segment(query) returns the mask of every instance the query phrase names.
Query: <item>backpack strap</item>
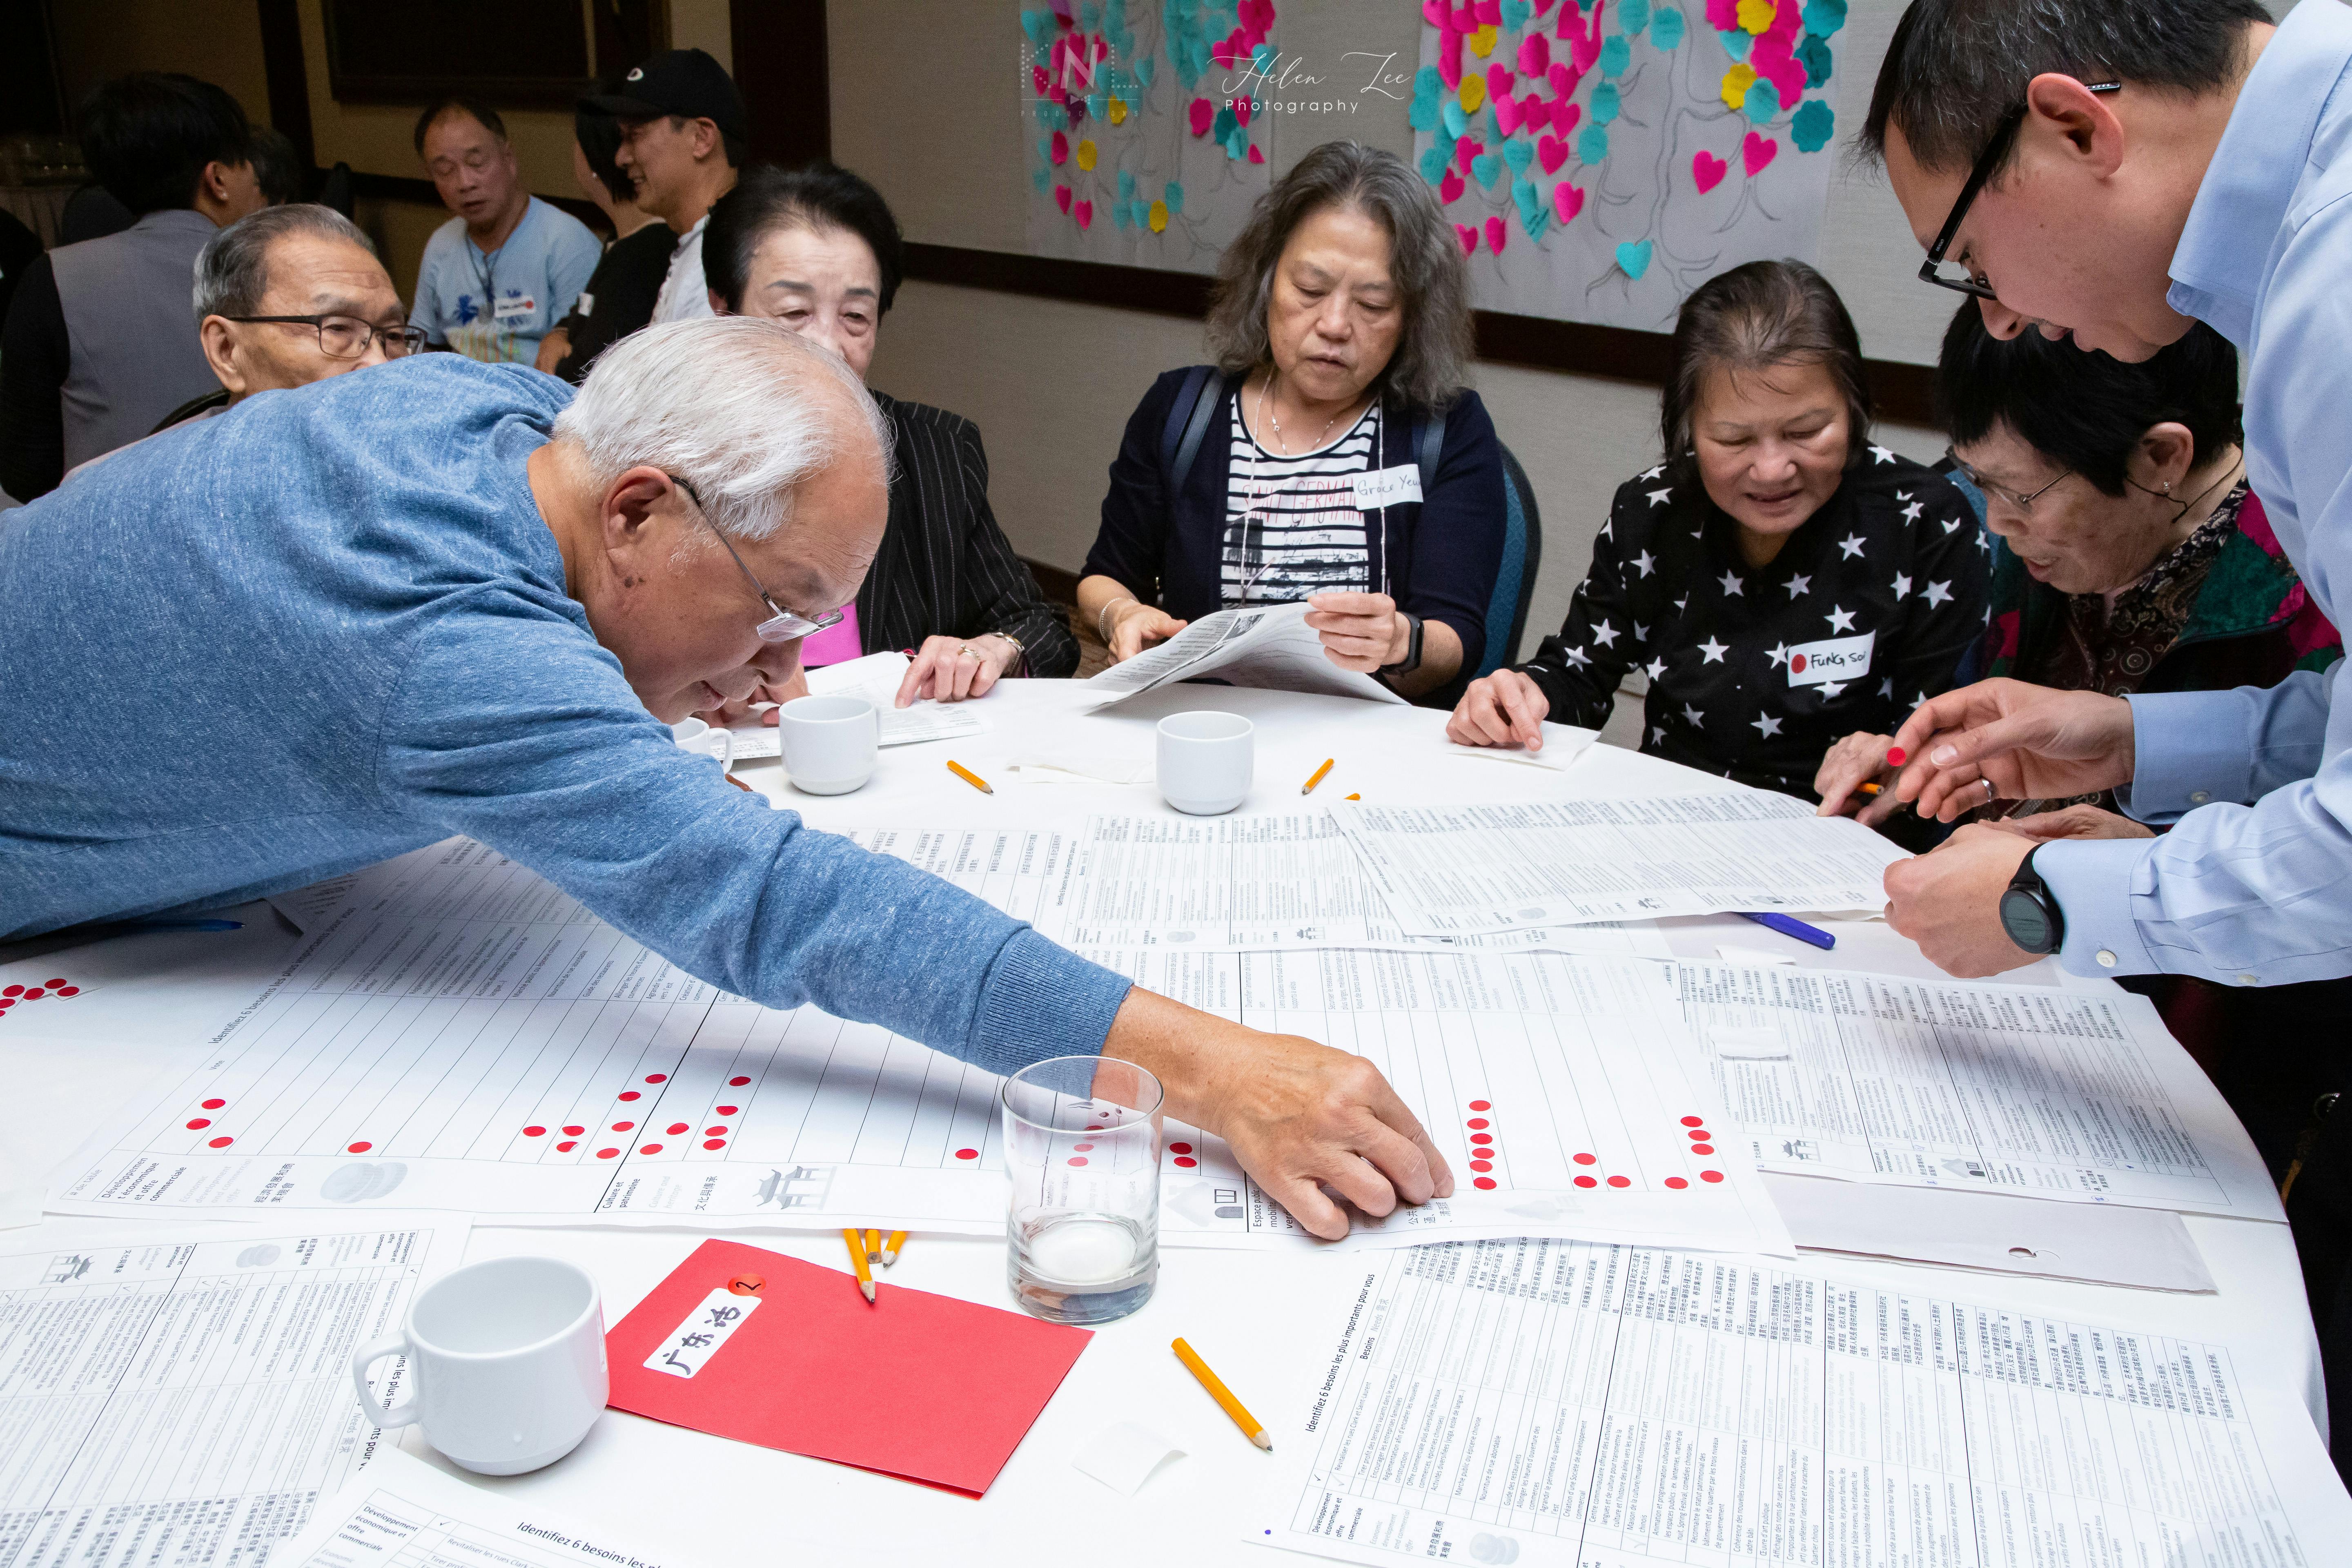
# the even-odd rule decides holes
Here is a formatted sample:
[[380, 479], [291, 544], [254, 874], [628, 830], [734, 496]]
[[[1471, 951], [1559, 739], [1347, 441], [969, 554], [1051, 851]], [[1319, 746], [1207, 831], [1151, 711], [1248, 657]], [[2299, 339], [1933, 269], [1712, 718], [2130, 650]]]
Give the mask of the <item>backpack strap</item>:
[[1421, 422], [1415, 443], [1420, 484], [1424, 501], [1432, 489], [1443, 446], [1446, 426], [1446, 415], [1442, 409], [1429, 412]]
[[1160, 442], [1161, 465], [1171, 496], [1180, 493], [1224, 390], [1223, 378], [1210, 365], [1191, 368], [1171, 407]]

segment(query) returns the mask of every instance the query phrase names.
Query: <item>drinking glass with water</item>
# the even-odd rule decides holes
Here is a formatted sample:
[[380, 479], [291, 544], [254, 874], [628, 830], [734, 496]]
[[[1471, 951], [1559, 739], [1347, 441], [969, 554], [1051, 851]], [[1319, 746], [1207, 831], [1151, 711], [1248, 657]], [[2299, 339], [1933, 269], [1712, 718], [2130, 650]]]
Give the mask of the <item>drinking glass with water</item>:
[[1024, 1068], [1005, 1080], [1001, 1096], [1004, 1116], [1004, 1162], [1011, 1186], [1008, 1219], [1008, 1279], [1022, 1308], [1036, 1317], [1061, 1323], [1097, 1324], [1124, 1317], [1146, 1304], [1156, 1281], [1162, 1087], [1151, 1073], [1130, 1063], [1089, 1056], [1052, 1058]]

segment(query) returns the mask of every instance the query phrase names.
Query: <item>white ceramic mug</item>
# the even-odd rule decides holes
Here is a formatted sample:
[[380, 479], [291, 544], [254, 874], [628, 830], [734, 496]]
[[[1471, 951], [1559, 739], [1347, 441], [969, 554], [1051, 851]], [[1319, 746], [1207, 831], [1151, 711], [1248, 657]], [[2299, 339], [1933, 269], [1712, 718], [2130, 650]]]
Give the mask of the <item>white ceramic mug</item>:
[[[535, 1470], [562, 1458], [582, 1441], [608, 1401], [609, 1386], [600, 1295], [594, 1279], [573, 1263], [549, 1258], [511, 1256], [465, 1266], [425, 1288], [411, 1303], [402, 1331], [355, 1352], [352, 1365], [359, 1397], [371, 1420], [386, 1429], [416, 1423], [429, 1444], [457, 1464], [481, 1474], [506, 1475]], [[377, 1360], [405, 1354], [411, 1395], [394, 1408], [383, 1408], [366, 1382], [369, 1369]]]
[[698, 718], [690, 717], [669, 727], [675, 742], [681, 749], [719, 761], [722, 773], [730, 772], [733, 760], [733, 733], [730, 730], [713, 727]]
[[1234, 810], [1246, 798], [1253, 780], [1254, 725], [1246, 718], [1221, 711], [1197, 710], [1168, 716], [1157, 726], [1157, 775], [1160, 795], [1172, 808], [1192, 815], [1217, 815]]
[[784, 769], [792, 784], [805, 793], [827, 795], [850, 793], [863, 786], [875, 772], [878, 755], [879, 712], [869, 700], [850, 696], [805, 696], [784, 704], [777, 710], [780, 748]]

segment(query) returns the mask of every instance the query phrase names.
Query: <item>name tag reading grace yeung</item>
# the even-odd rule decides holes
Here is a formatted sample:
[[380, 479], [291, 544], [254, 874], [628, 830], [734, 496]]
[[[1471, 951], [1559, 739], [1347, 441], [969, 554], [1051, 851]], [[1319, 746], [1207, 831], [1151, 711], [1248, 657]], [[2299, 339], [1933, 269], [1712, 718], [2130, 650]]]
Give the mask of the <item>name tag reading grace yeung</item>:
[[1417, 465], [1402, 465], [1354, 475], [1352, 480], [1354, 504], [1359, 510], [1377, 510], [1391, 505], [1423, 500]]
[[1875, 635], [1874, 631], [1856, 637], [1823, 640], [1792, 647], [1789, 655], [1789, 683], [1792, 688], [1858, 680], [1868, 675], [1871, 666]]

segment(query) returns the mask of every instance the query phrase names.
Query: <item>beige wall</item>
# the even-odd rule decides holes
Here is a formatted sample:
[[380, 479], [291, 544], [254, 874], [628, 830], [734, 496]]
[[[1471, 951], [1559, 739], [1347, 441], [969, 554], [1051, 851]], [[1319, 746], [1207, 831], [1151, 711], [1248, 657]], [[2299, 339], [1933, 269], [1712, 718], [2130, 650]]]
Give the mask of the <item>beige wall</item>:
[[58, 0], [48, 6], [68, 115], [84, 93], [102, 80], [135, 69], [180, 71], [217, 84], [231, 93], [255, 121], [268, 121], [267, 77], [263, 67], [258, 8], [254, 0]]

